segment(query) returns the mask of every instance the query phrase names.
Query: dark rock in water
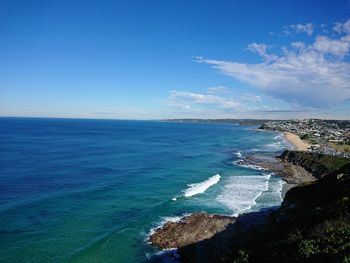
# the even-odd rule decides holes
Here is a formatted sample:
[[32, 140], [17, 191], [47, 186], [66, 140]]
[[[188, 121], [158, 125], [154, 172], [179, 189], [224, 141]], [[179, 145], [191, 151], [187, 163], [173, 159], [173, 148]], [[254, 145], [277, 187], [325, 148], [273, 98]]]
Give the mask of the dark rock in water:
[[[250, 235], [241, 235], [241, 233], [247, 233], [247, 231], [256, 234], [266, 222], [268, 220], [269, 216], [273, 210], [261, 211], [243, 214], [236, 218], [236, 222], [228, 224], [224, 230], [217, 233], [210, 238], [179, 248], [178, 252], [181, 258], [181, 262], [186, 263], [198, 263], [196, 262], [204, 263], [221, 262], [224, 258], [229, 257], [233, 246], [235, 246]], [[233, 262], [230, 259], [229, 262]]]
[[290, 184], [296, 185], [296, 184], [308, 182], [315, 181], [316, 179], [312, 174], [303, 167], [288, 161], [284, 159], [267, 156], [256, 154], [257, 155], [252, 155], [244, 157], [238, 164], [252, 166], [260, 167], [264, 169], [269, 170], [281, 176], [283, 180]]
[[155, 246], [162, 249], [171, 248], [179, 248], [193, 244], [206, 239], [212, 238], [216, 233], [221, 232], [227, 228], [229, 224], [235, 223], [236, 218], [227, 216], [219, 215], [212, 215], [205, 213], [195, 213], [191, 215], [184, 217], [180, 221], [176, 222], [168, 222], [162, 227], [156, 230], [155, 233], [150, 236], [150, 242]]

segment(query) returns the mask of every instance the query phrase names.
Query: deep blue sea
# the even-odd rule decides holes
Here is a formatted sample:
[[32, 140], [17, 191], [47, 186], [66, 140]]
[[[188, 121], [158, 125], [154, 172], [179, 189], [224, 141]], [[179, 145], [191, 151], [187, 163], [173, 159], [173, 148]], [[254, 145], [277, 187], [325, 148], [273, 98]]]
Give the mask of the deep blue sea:
[[268, 172], [234, 164], [244, 155], [251, 153], [263, 153], [272, 155], [286, 147], [283, 137], [276, 133], [257, 131], [255, 126], [245, 126], [225, 124], [175, 123], [170, 122], [27, 118], [0, 118], [0, 263], [29, 262], [77, 262], [86, 263], [95, 262], [116, 263], [147, 262], [159, 252], [147, 244], [147, 237], [152, 230], [166, 220], [197, 211], [203, 211], [233, 215], [266, 207], [280, 205], [282, 180]]

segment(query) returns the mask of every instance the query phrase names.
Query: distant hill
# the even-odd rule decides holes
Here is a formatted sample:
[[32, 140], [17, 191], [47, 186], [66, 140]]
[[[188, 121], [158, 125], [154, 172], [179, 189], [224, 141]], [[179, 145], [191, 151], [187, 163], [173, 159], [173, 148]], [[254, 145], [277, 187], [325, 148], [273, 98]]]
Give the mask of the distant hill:
[[187, 119], [165, 119], [161, 121], [170, 122], [181, 122], [200, 123], [216, 123], [229, 124], [248, 125], [262, 125], [266, 122], [272, 120], [260, 119], [189, 119], [191, 118]]

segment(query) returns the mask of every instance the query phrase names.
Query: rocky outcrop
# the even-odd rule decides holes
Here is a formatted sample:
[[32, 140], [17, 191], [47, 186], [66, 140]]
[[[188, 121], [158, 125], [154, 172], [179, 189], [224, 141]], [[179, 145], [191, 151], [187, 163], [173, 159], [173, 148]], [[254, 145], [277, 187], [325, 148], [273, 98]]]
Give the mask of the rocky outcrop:
[[184, 217], [180, 221], [176, 222], [168, 222], [162, 227], [156, 230], [155, 233], [150, 236], [150, 240], [151, 244], [157, 247], [162, 249], [171, 248], [179, 248], [193, 244], [203, 240], [211, 238], [217, 233], [227, 229], [228, 225], [234, 223], [237, 219], [233, 217], [218, 215], [212, 215], [205, 213], [195, 213], [191, 215]]
[[264, 123], [257, 129], [266, 130], [268, 130], [268, 126]]
[[292, 185], [296, 185], [302, 183], [315, 181], [316, 179], [311, 173], [304, 168], [296, 164], [294, 164], [286, 160], [279, 158], [263, 156], [264, 155], [252, 155], [244, 157], [238, 164], [245, 165], [261, 167], [264, 169], [271, 171], [281, 176], [284, 181]]

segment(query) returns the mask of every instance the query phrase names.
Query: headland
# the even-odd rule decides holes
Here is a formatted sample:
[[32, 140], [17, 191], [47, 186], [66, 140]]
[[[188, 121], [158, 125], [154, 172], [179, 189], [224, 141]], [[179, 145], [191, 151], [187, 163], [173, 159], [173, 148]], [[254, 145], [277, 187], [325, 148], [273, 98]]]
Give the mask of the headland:
[[286, 191], [284, 199], [280, 207], [274, 207], [255, 212], [242, 214], [237, 217], [230, 217], [219, 215], [211, 215], [204, 213], [195, 213], [177, 222], [167, 223], [155, 231], [150, 238], [151, 244], [162, 249], [167, 248], [177, 248], [182, 262], [199, 262], [203, 263], [216, 262], [345, 262], [350, 259], [349, 241], [350, 241], [350, 160], [345, 153], [323, 152], [311, 147], [310, 143], [303, 141], [294, 130], [288, 131], [280, 129], [272, 129], [270, 125], [263, 124], [259, 129], [273, 130], [283, 132], [287, 141], [295, 146], [295, 150], [287, 150], [275, 158], [254, 155], [243, 157], [242, 164], [256, 165], [280, 175], [283, 180], [288, 183], [290, 189]]

